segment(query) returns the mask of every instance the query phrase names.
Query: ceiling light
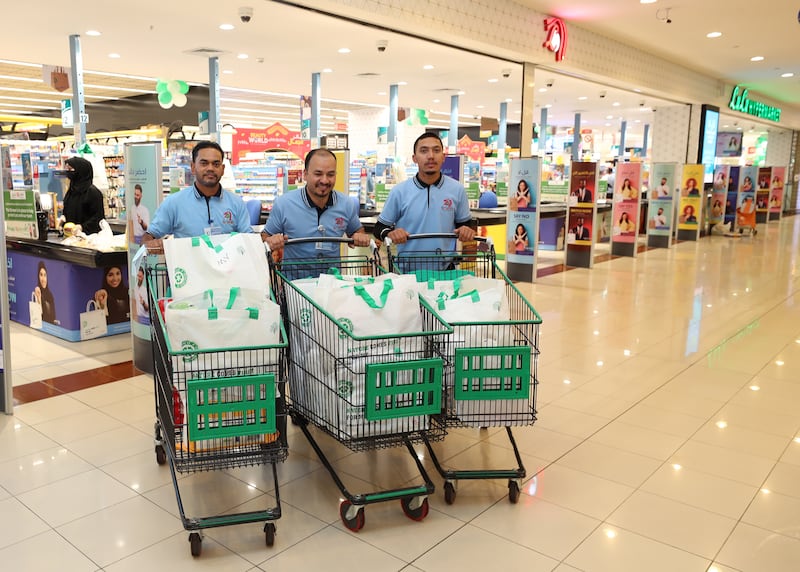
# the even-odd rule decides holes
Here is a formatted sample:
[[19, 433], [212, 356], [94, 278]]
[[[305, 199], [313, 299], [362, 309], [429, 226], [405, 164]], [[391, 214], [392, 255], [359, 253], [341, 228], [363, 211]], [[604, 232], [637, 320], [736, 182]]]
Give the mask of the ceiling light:
[[489, 81], [487, 82], [492, 83], [497, 83], [499, 80], [496, 78], [491, 78], [487, 80]]
[[333, 69], [331, 68], [324, 68], [322, 71], [322, 73], [332, 73], [333, 71]]
[[245, 53], [239, 53], [237, 57], [238, 59], [245, 60], [249, 58], [249, 55]]
[[674, 470], [681, 470], [682, 468], [683, 467], [679, 464], [676, 463], [672, 465], [672, 466]]
[[578, 100], [584, 101], [582, 100], [586, 100], [589, 98], [586, 96], [580, 96], [579, 95]]
[[423, 66], [424, 71], [425, 70], [430, 70], [434, 69], [434, 66], [430, 64], [427, 64]]
[[607, 127], [609, 127], [612, 125], [609, 123], [605, 123], [606, 128]]
[[547, 88], [543, 87], [541, 89], [540, 87], [538, 91], [541, 93], [547, 92], [548, 91]]
[[563, 383], [567, 385], [571, 384], [571, 380], [567, 379], [565, 379], [564, 378]]
[[102, 33], [96, 30], [88, 30], [86, 33], [87, 36], [100, 36], [101, 34]]
[[720, 32], [711, 32], [707, 34], [706, 37], [711, 39], [716, 38], [718, 38], [722, 36], [722, 33]]
[[755, 62], [763, 61], [765, 57], [761, 56], [755, 56], [750, 58], [750, 61]]
[[343, 54], [347, 54], [351, 52], [352, 51], [348, 48], [344, 47], [338, 50], [338, 53]]
[[505, 101], [506, 103], [510, 103], [514, 101], [513, 100], [512, 98], [506, 98]]
[[612, 107], [613, 106], [617, 107], [621, 105], [620, 104], [619, 102], [616, 102], [612, 103]]
[[624, 349], [623, 352], [624, 356], [628, 357], [631, 356], [631, 351], [628, 349]]
[[227, 31], [232, 30], [236, 27], [233, 25], [228, 23], [224, 23], [219, 26], [219, 29], [222, 30]]
[[[436, 103], [440, 103], [440, 99], [434, 99], [433, 102]], [[798, 342], [799, 344], [800, 342], [800, 341]]]
[[760, 390], [760, 387], [756, 385], [753, 385], [748, 388], [753, 391], [757, 391]]
[[465, 95], [466, 92], [462, 90], [461, 90], [457, 92], [457, 95], [462, 96], [460, 95]]
[[599, 361], [597, 361], [596, 364], [598, 367], [602, 367], [604, 364], [605, 363], [601, 360]]
[[227, 70], [227, 69], [222, 71], [223, 74], [232, 74], [235, 73], [231, 70]]
[[783, 78], [790, 78], [794, 76], [794, 73], [790, 72], [788, 72], [781, 74], [782, 79]]
[[656, 2], [658, 0], [640, 0], [640, 3], [643, 4], [651, 4]]
[[721, 429], [727, 428], [728, 424], [724, 421], [720, 421], [716, 423], [716, 426]]
[[381, 96], [385, 96], [386, 94], [386, 92], [380, 91], [382, 92], [377, 92], [377, 95]]
[[605, 534], [609, 539], [612, 539], [616, 537], [617, 535], [616, 531], [615, 531], [611, 529], [606, 529]]
[[483, 105], [477, 105], [476, 108], [480, 109], [484, 109], [485, 106]]
[[545, 107], [543, 108], [547, 108], [548, 109], [552, 107], [552, 104], [547, 104], [543, 106]]
[[608, 120], [614, 119], [612, 115], [608, 115], [604, 118]]
[[113, 59], [117, 59], [121, 57], [120, 54], [116, 53], [112, 53], [108, 54], [108, 57]]
[[405, 81], [404, 81], [397, 82], [397, 85], [400, 86], [404, 86], [408, 85], [408, 82]]
[[783, 366], [785, 362], [781, 360], [778, 360], [774, 363], [779, 366]]

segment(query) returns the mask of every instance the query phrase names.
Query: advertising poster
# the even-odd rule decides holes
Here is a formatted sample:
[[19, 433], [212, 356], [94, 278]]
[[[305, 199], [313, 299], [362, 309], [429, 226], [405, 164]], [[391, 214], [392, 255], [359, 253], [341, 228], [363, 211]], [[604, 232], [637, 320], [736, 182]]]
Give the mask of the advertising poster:
[[729, 186], [730, 166], [724, 165], [720, 165], [715, 168], [711, 201], [711, 205], [709, 213], [709, 224], [713, 226], [724, 222], [724, 217], [726, 210], [727, 195]]
[[786, 167], [772, 167], [772, 177], [769, 202], [769, 212], [772, 214], [777, 214], [779, 215], [782, 209], [784, 190]]
[[740, 174], [740, 179], [739, 192], [755, 192], [756, 181], [758, 174], [758, 168], [753, 166], [748, 166], [741, 169]]
[[716, 142], [716, 157], [740, 157], [742, 153], [742, 134], [735, 131], [733, 132], [718, 132]]
[[162, 190], [161, 169], [154, 173], [155, 165], [152, 159], [153, 150], [149, 146], [141, 145], [132, 145], [127, 147], [126, 168], [125, 174], [128, 227], [128, 239], [129, 249], [135, 250], [141, 243], [143, 235], [147, 232], [151, 219], [161, 200]]
[[614, 185], [614, 203], [624, 202], [629, 203], [633, 201], [638, 203], [640, 196], [642, 173], [642, 167], [641, 163], [620, 163], [617, 167]]
[[755, 191], [751, 190], [749, 191], [741, 191], [738, 196], [737, 213], [737, 227], [756, 229], [756, 205]]
[[738, 200], [739, 184], [741, 168], [738, 166], [732, 166], [729, 173], [728, 186], [726, 198], [724, 220], [725, 224], [729, 224], [731, 230], [735, 228], [736, 214], [736, 209], [738, 205]]
[[[39, 238], [34, 191], [30, 190], [24, 190], [4, 190], [4, 202], [5, 232], [6, 236], [11, 237], [37, 239]], [[9, 182], [10, 180], [10, 169], [9, 171]]]
[[638, 218], [642, 171], [642, 163], [620, 163], [617, 168], [613, 198], [612, 223], [612, 242], [625, 243], [635, 243], [638, 232]]
[[704, 169], [703, 165], [684, 165], [681, 178], [680, 193], [680, 200], [678, 212], [678, 230], [698, 231], [702, 213], [702, 185]]
[[567, 245], [591, 246], [592, 242], [593, 218], [594, 211], [593, 207], [570, 207], [568, 213], [568, 220]]
[[312, 96], [300, 95], [300, 114], [301, 124], [300, 137], [304, 139], [310, 139], [312, 108]]
[[10, 315], [12, 320], [70, 341], [80, 341], [82, 322], [102, 317], [106, 336], [130, 331], [130, 304], [128, 290], [128, 270], [126, 265], [103, 268], [78, 267], [66, 262], [42, 258], [14, 252], [8, 252], [8, 262]]
[[612, 238], [613, 242], [620, 242], [633, 243], [636, 241], [638, 225], [637, 215], [638, 211], [638, 203], [635, 201], [623, 201], [615, 203], [613, 219]]
[[29, 189], [33, 187], [33, 169], [31, 161], [31, 155], [28, 151], [20, 154], [21, 165], [22, 169], [23, 186]]
[[676, 181], [676, 163], [654, 163], [651, 169], [650, 180], [654, 183], [650, 188], [649, 200], [672, 200], [674, 193], [674, 189], [678, 188]]
[[570, 191], [568, 202], [569, 206], [580, 206], [587, 205], [591, 206], [596, 201], [597, 181], [597, 163], [591, 162], [573, 162], [572, 165], [570, 183]]
[[464, 156], [460, 155], [447, 155], [444, 160], [441, 170], [443, 174], [463, 183], [464, 179]]
[[658, 236], [670, 236], [672, 227], [672, 201], [660, 200], [649, 202], [648, 213], [649, 218], [648, 223], [648, 234]]
[[756, 192], [756, 212], [768, 212], [771, 180], [771, 173], [772, 169], [769, 167], [760, 167], [758, 170], [758, 184]]
[[507, 260], [512, 263], [534, 265], [538, 238], [538, 219], [540, 162], [538, 158], [523, 158], [512, 160], [509, 167], [510, 185], [515, 191], [510, 198], [506, 224], [507, 232]]

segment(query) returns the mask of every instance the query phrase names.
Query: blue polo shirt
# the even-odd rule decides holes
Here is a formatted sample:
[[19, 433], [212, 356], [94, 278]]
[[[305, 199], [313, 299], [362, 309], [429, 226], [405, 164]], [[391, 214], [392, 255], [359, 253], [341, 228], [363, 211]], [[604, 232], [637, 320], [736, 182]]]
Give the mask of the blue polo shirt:
[[147, 230], [149, 234], [156, 238], [171, 234], [178, 238], [192, 237], [210, 233], [215, 234], [228, 234], [234, 232], [247, 233], [252, 231], [249, 215], [242, 199], [234, 193], [220, 189], [218, 194], [207, 199], [196, 187], [192, 186], [166, 197], [157, 210]]
[[[336, 237], [349, 236], [362, 227], [357, 204], [346, 195], [337, 191], [331, 192], [325, 209], [320, 209], [310, 201], [305, 187], [289, 192], [275, 199], [264, 229], [269, 235], [284, 234], [289, 238], [322, 237]], [[339, 260], [341, 244], [337, 242], [310, 242], [286, 246], [283, 261], [304, 260], [322, 258]]]
[[[386, 225], [402, 228], [411, 234], [436, 233], [452, 233], [456, 227], [469, 222], [471, 218], [468, 200], [465, 189], [458, 181], [442, 174], [437, 182], [429, 186], [424, 183], [416, 176], [400, 183], [392, 188], [378, 220]], [[397, 245], [398, 253], [428, 252], [440, 250], [444, 252], [454, 252], [456, 248], [456, 239], [420, 239]]]

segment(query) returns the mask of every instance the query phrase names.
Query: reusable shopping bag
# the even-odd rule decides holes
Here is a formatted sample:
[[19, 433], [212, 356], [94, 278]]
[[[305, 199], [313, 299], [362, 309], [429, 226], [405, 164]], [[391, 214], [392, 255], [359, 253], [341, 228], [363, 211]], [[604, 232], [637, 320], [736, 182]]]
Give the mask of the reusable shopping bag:
[[197, 295], [172, 301], [167, 304], [165, 314], [167, 336], [173, 351], [181, 351], [271, 346], [280, 343], [280, 308], [263, 291], [234, 287], [227, 290], [217, 289], [209, 289]]
[[235, 287], [269, 291], [269, 271], [266, 251], [260, 236], [254, 233], [234, 233], [227, 235], [220, 235], [185, 238], [172, 238], [164, 241], [164, 250], [173, 298], [178, 299], [203, 293], [209, 289], [227, 289]]
[[93, 300], [89, 300], [86, 305], [86, 311], [80, 314], [80, 340], [88, 340], [103, 336], [107, 334], [106, 310], [99, 308], [98, 304]]
[[29, 303], [30, 327], [36, 329], [42, 329], [42, 307], [40, 303], [36, 301], [33, 293], [31, 293], [31, 299]]

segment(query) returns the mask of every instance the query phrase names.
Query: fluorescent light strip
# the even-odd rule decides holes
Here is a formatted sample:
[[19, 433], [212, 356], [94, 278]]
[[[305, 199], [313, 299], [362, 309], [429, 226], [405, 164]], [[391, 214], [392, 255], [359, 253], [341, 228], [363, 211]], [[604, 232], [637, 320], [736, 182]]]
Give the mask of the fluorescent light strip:
[[43, 83], [43, 80], [40, 78], [28, 78], [16, 76], [0, 75], [0, 79], [3, 79], [17, 81], [21, 81], [35, 83]]
[[84, 87], [88, 87], [92, 88], [105, 90], [110, 91], [121, 91], [135, 93], [149, 94], [153, 94], [158, 93], [154, 90], [148, 90], [133, 88], [127, 88], [111, 86], [105, 86], [93, 84], [84, 84]]
[[30, 67], [43, 68], [42, 64], [31, 63], [11, 60], [0, 59], [0, 63], [5, 64], [16, 65], [26, 67]]
[[37, 102], [53, 104], [60, 104], [60, 100], [42, 99], [24, 97], [0, 96], [0, 99], [7, 100], [11, 100], [33, 102]]
[[3, 105], [10, 107], [29, 108], [36, 109], [40, 109], [57, 110], [61, 108], [59, 107], [51, 106], [33, 105], [19, 104], [7, 103], [3, 103]]
[[[10, 87], [0, 86], [0, 90], [7, 91], [29, 93], [48, 95], [52, 96], [53, 95], [52, 91], [38, 90], [18, 88], [14, 88]], [[89, 98], [104, 100], [117, 100], [120, 98], [103, 96], [89, 95], [88, 94], [83, 96], [88, 99]]]

